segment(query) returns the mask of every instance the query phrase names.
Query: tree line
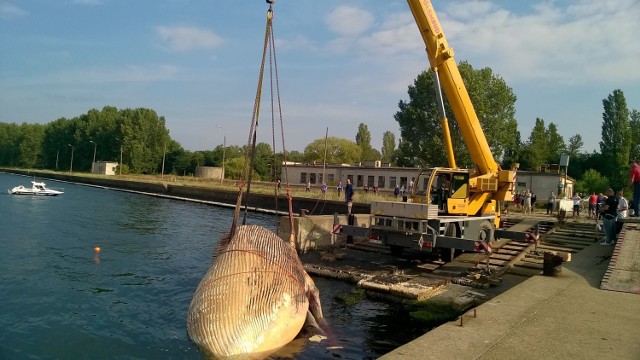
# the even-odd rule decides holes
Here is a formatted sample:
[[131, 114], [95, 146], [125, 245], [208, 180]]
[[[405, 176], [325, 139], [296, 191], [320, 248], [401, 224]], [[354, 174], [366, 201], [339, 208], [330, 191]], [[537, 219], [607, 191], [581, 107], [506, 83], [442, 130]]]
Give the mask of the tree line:
[[[188, 151], [170, 137], [164, 118], [151, 109], [121, 109], [106, 105], [102, 110], [93, 109], [73, 119], [61, 118], [46, 124], [0, 123], [0, 166], [64, 170], [71, 169], [71, 160], [75, 171], [90, 171], [94, 155], [96, 160], [122, 162], [121, 173], [160, 174], [164, 163], [164, 174], [193, 175], [197, 166], [222, 166], [223, 158], [227, 178], [241, 178], [246, 160], [247, 146], [219, 145], [211, 150]], [[602, 133], [599, 152], [582, 153], [583, 142], [580, 134], [573, 135], [567, 141], [559, 134], [557, 125], [538, 117], [528, 138], [523, 140], [518, 130], [515, 115], [516, 95], [503, 79], [489, 68], [475, 69], [466, 61], [459, 63], [459, 69], [493, 154], [503, 168], [512, 168], [517, 162], [522, 170], [537, 170], [546, 165], [558, 163], [562, 153], [570, 156], [569, 176], [577, 179], [576, 188], [580, 192], [603, 191], [603, 186], [612, 186], [619, 189], [625, 187], [628, 159], [640, 159], [640, 114], [636, 109], [629, 110], [622, 90], [616, 89], [603, 102]], [[278, 178], [282, 161], [350, 164], [370, 160], [378, 160], [398, 166], [427, 167], [447, 165], [433, 79], [428, 71], [421, 72], [408, 88], [408, 100], [400, 100], [394, 118], [401, 132], [398, 141], [392, 131], [384, 131], [381, 150], [372, 147], [370, 131], [365, 123], [359, 123], [354, 140], [334, 137], [316, 139], [306, 146], [303, 152], [275, 153], [269, 144], [260, 143], [255, 146], [254, 173], [258, 179], [273, 180]], [[458, 166], [470, 168], [474, 166], [446, 97], [445, 109], [448, 116], [454, 152]]]

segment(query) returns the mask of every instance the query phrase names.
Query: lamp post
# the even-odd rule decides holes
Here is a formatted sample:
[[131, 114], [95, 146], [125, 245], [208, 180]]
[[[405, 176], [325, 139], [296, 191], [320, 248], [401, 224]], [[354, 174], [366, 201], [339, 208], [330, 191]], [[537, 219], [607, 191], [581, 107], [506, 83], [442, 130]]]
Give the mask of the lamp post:
[[93, 141], [93, 140], [89, 140], [91, 141], [89, 142], [94, 144], [94, 148], [93, 161], [91, 167], [91, 173], [94, 173], [94, 166], [96, 158], [97, 144], [98, 143]]
[[73, 167], [73, 162], [74, 150], [74, 146], [70, 144], [68, 144], [69, 148], [70, 146], [72, 150], [71, 155], [70, 169], [69, 172], [72, 173]]
[[164, 173], [165, 162], [166, 152], [166, 140], [164, 144], [163, 156], [161, 172], [161, 179], [163, 179]]
[[115, 140], [120, 142], [120, 160], [118, 168], [119, 172], [119, 175], [121, 175], [123, 163], [123, 144], [120, 138], [115, 138]]
[[225, 173], [225, 165], [226, 145], [226, 135], [224, 132], [224, 128], [220, 125], [217, 127], [223, 130], [223, 150], [222, 167], [222, 171], [220, 181], [221, 185], [222, 184], [224, 179]]
[[59, 150], [58, 148], [56, 158], [55, 169], [57, 172], [58, 168], [58, 164], [59, 154]]

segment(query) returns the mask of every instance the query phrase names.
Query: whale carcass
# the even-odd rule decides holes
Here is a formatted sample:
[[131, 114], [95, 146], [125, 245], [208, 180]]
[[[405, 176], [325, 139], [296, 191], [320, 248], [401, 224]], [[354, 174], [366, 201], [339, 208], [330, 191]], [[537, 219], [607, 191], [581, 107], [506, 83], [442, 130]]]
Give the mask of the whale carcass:
[[258, 357], [262, 354], [269, 354], [293, 340], [302, 328], [308, 315], [321, 326], [327, 326], [323, 319], [318, 290], [310, 277], [304, 270], [293, 244], [282, 239], [272, 232], [260, 226], [252, 225], [237, 226], [231, 236], [221, 239], [213, 264], [199, 284], [194, 294], [188, 311], [187, 326], [188, 336], [205, 352], [216, 357], [244, 357], [250, 355]]

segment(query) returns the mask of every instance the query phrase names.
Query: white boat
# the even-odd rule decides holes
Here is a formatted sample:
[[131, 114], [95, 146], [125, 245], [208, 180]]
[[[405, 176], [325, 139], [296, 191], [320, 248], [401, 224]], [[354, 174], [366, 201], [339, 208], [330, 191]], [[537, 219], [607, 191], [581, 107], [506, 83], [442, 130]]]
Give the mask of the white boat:
[[29, 188], [25, 187], [22, 185], [17, 186], [10, 190], [9, 189], [9, 194], [18, 195], [26, 195], [49, 196], [55, 196], [63, 194], [63, 192], [57, 190], [47, 189], [45, 183], [41, 182], [31, 181], [33, 187]]

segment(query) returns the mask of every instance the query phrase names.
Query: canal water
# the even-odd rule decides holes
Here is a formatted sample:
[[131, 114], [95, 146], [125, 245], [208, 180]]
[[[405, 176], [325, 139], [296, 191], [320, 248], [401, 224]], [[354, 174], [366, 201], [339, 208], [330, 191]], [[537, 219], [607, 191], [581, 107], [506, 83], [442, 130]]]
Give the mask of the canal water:
[[[186, 332], [186, 314], [193, 292], [210, 265], [212, 249], [219, 236], [229, 229], [232, 211], [228, 209], [49, 180], [45, 180], [48, 187], [65, 191], [63, 195], [56, 197], [17, 196], [8, 194], [7, 189], [20, 185], [30, 186], [30, 178], [0, 173], [0, 359], [32, 358], [53, 359], [203, 359], [202, 353], [189, 341]], [[314, 278], [320, 291], [325, 316], [335, 335], [339, 348], [327, 350], [324, 343], [303, 343], [293, 355], [280, 355], [284, 358], [309, 359], [325, 358], [364, 359], [375, 358], [424, 333], [425, 329], [409, 320], [406, 311], [397, 305], [368, 300], [346, 307], [336, 296], [355, 290], [353, 285], [333, 280]], [[274, 229], [275, 219], [272, 215], [250, 214], [249, 222]], [[101, 247], [96, 255], [94, 248]]]

